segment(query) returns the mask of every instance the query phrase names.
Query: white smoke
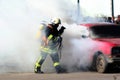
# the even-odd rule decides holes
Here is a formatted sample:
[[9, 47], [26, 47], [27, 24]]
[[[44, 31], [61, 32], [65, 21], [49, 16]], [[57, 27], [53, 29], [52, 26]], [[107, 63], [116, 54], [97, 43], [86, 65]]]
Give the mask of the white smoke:
[[12, 1], [6, 0], [7, 1], [1, 0], [0, 4], [0, 13], [1, 11], [0, 18], [0, 68], [1, 66], [0, 72], [17, 72], [28, 71], [32, 71], [33, 67], [34, 61], [37, 53], [38, 53], [37, 45], [35, 38], [36, 31], [38, 27], [37, 27], [39, 24], [38, 18], [34, 17], [35, 14], [30, 12], [29, 8], [30, 9], [27, 5], [24, 0], [10, 0]]
[[[59, 17], [63, 20], [62, 21], [73, 23], [74, 23], [76, 15], [75, 17], [74, 14], [74, 5], [71, 3], [68, 4], [67, 0], [0, 0], [0, 68], [0, 73], [7, 72], [33, 72], [33, 70], [35, 62], [39, 55], [39, 41], [38, 43], [35, 37], [37, 31], [40, 23], [43, 20], [49, 21], [52, 17]], [[62, 56], [61, 63], [64, 64], [65, 64], [71, 68], [73, 64], [77, 63], [79, 65], [84, 64], [84, 60], [87, 56], [87, 53], [86, 48], [89, 49], [92, 45], [93, 47], [92, 43], [90, 43], [88, 42], [91, 40], [87, 39], [88, 43], [87, 43], [85, 43], [83, 39], [81, 40], [78, 39], [79, 35], [80, 34], [75, 34], [77, 33], [79, 29], [75, 24], [73, 25], [64, 24], [67, 28], [65, 32], [65, 35], [63, 35], [64, 39], [63, 55], [67, 56], [67, 58], [64, 58], [64, 56]], [[85, 56], [82, 55], [83, 51], [85, 54]], [[81, 57], [83, 58], [82, 60], [81, 62]], [[47, 69], [49, 69], [48, 66]], [[78, 36], [77, 38], [75, 37]], [[88, 44], [89, 43], [89, 45], [86, 44]], [[80, 62], [79, 60], [80, 58]]]
[[[91, 53], [95, 52], [93, 51], [94, 47], [95, 49], [96, 43], [89, 38], [88, 37], [82, 38], [81, 31], [84, 32], [81, 30], [88, 30], [84, 27], [76, 24], [72, 24], [70, 25], [66, 24], [64, 25], [68, 28], [65, 30], [65, 34], [62, 36], [64, 37], [63, 40], [63, 47], [61, 63], [62, 64], [66, 67], [69, 72], [73, 71], [77, 71], [88, 70], [88, 67], [90, 67], [90, 57]], [[88, 36], [88, 33], [89, 32], [85, 31], [87, 34]]]
[[[39, 44], [36, 39], [35, 36], [39, 26], [40, 22], [43, 20], [49, 21], [52, 17], [62, 17], [62, 19], [65, 18], [65, 13], [69, 12], [70, 8], [67, 12], [68, 7], [61, 7], [61, 4], [65, 4], [63, 5], [67, 6], [65, 0], [62, 1], [58, 0], [19, 0], [0, 0], [0, 68], [0, 72], [20, 72], [33, 71], [34, 64], [39, 55]], [[69, 7], [71, 6], [69, 5], [68, 5]], [[66, 19], [68, 17], [67, 15]]]

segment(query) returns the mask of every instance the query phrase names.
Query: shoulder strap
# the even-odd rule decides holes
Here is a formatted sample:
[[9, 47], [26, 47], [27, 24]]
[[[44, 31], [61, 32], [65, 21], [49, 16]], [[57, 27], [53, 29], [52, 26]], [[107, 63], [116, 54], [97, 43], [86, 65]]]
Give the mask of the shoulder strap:
[[49, 28], [53, 29], [53, 28], [49, 23], [48, 26]]

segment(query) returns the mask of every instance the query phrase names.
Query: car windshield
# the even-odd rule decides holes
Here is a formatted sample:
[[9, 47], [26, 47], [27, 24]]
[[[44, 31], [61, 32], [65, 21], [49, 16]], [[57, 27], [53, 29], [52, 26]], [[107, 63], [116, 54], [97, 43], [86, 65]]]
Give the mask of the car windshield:
[[93, 38], [120, 38], [120, 25], [96, 25], [98, 26], [94, 26], [90, 28], [90, 37]]

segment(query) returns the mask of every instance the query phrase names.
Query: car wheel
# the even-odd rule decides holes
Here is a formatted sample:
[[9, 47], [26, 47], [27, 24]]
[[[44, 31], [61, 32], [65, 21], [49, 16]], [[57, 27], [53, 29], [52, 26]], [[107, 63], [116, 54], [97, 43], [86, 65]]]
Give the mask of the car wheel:
[[103, 54], [102, 54], [98, 55], [98, 56], [96, 60], [96, 68], [97, 72], [102, 73], [106, 72], [107, 68], [107, 62]]

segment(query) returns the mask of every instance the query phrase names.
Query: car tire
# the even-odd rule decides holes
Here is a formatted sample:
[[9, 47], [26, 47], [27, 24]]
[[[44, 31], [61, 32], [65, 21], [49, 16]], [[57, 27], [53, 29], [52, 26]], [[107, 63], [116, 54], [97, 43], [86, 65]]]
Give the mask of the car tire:
[[107, 72], [107, 68], [108, 64], [103, 54], [101, 54], [97, 56], [96, 63], [96, 68], [97, 72], [102, 73], [103, 73]]

